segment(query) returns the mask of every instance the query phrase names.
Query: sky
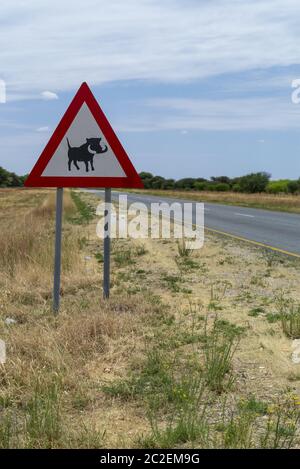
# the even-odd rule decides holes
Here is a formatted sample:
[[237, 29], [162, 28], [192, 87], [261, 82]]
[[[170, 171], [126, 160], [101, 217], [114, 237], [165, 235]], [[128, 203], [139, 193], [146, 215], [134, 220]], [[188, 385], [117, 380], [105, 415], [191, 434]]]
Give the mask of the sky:
[[300, 177], [300, 105], [292, 102], [292, 81], [300, 78], [300, 0], [136, 0], [50, 0], [1, 0], [0, 19], [0, 89], [5, 83], [6, 103], [0, 102], [0, 165], [19, 174], [29, 173], [81, 83], [87, 81], [138, 171], [147, 171], [170, 178], [224, 176], [233, 177], [252, 172], [265, 171], [271, 173], [273, 179]]

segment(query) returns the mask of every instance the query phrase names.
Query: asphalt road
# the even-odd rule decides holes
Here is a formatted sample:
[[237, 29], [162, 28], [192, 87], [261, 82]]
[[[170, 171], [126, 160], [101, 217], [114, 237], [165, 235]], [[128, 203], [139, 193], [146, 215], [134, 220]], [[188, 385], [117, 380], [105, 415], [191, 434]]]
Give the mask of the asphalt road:
[[[213, 230], [249, 240], [256, 243], [260, 243], [276, 250], [281, 250], [289, 254], [293, 254], [300, 257], [300, 215], [274, 211], [209, 203], [204, 203], [204, 218], [205, 228]], [[148, 195], [127, 193], [128, 203], [137, 202], [142, 202], [150, 208], [152, 202], [166, 202], [170, 203], [177, 202], [181, 204], [186, 203], [191, 203], [191, 200], [178, 199]], [[114, 201], [118, 196], [118, 191], [112, 191]], [[191, 217], [193, 224], [195, 221], [195, 212], [194, 209]], [[103, 191], [94, 191], [102, 199]], [[174, 217], [176, 220], [176, 211]]]

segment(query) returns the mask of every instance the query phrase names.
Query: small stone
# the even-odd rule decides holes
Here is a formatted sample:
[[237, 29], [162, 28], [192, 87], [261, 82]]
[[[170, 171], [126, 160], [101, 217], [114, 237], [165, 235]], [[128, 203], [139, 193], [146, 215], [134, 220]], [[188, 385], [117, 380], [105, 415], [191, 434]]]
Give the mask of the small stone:
[[15, 319], [8, 317], [5, 319], [5, 324], [9, 325], [14, 324], [18, 323], [17, 322]]
[[293, 351], [291, 357], [293, 363], [295, 364], [299, 364], [300, 362], [300, 339], [294, 339], [292, 343], [292, 347]]
[[292, 348], [294, 349], [300, 347], [300, 339], [296, 339], [292, 341]]
[[5, 364], [6, 360], [6, 346], [4, 341], [0, 339], [0, 365], [3, 364], [1, 365]]
[[91, 260], [91, 257], [89, 256], [85, 256], [85, 260]]

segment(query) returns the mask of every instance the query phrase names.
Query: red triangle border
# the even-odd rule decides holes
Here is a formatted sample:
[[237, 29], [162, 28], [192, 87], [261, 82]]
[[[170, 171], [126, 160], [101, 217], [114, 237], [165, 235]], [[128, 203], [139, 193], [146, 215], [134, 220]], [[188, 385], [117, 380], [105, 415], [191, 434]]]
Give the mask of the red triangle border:
[[[81, 187], [100, 188], [104, 187], [121, 188], [143, 188], [143, 184], [139, 176], [131, 162], [127, 154], [90, 89], [85, 81], [80, 87], [53, 134], [25, 182], [25, 187]], [[58, 147], [72, 123], [84, 102], [86, 103], [104, 136], [118, 160], [127, 177], [70, 177], [54, 177], [42, 176], [42, 174]]]

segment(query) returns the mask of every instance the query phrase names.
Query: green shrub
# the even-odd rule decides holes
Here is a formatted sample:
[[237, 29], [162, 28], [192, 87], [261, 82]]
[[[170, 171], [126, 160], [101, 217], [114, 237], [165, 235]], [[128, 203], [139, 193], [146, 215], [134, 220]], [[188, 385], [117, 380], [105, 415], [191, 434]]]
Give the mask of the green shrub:
[[174, 179], [167, 179], [163, 182], [162, 187], [165, 190], [170, 190], [174, 189], [175, 181]]
[[300, 179], [296, 180], [292, 180], [288, 182], [288, 192], [294, 194], [295, 194], [300, 192]]
[[199, 191], [203, 191], [208, 190], [208, 186], [210, 186], [205, 182], [197, 182], [194, 184], [194, 188]]
[[239, 178], [238, 184], [240, 185], [241, 191], [241, 192], [250, 193], [257, 193], [264, 192], [269, 182], [270, 176], [268, 173], [263, 172], [260, 172], [256, 173], [252, 173]]
[[270, 181], [267, 186], [266, 188], [266, 192], [273, 194], [288, 193], [288, 188], [289, 180], [279, 180], [277, 181]]
[[196, 182], [197, 181], [193, 178], [184, 178], [175, 182], [175, 188], [178, 189], [193, 189]]
[[192, 255], [192, 251], [189, 247], [187, 242], [186, 242], [184, 238], [181, 242], [179, 240], [177, 243], [178, 254], [180, 258], [184, 258], [189, 257]]
[[287, 337], [289, 337], [293, 339], [297, 339], [300, 338], [300, 306], [296, 306], [292, 305], [290, 307], [285, 309], [286, 310], [281, 310], [280, 317], [283, 331]]
[[208, 186], [208, 189], [211, 191], [223, 192], [231, 190], [230, 189], [230, 185], [225, 183], [220, 183], [216, 184], [212, 184]]
[[204, 374], [207, 386], [212, 390], [220, 393], [224, 390], [230, 388], [233, 382], [233, 376], [231, 372], [232, 360], [238, 345], [242, 330], [236, 326], [224, 320], [222, 321], [215, 318], [212, 329], [208, 330], [206, 322], [204, 334], [204, 347], [205, 365]]
[[19, 176], [12, 172], [10, 172], [6, 170], [0, 166], [0, 187], [18, 187], [23, 186], [25, 180], [27, 176]]

